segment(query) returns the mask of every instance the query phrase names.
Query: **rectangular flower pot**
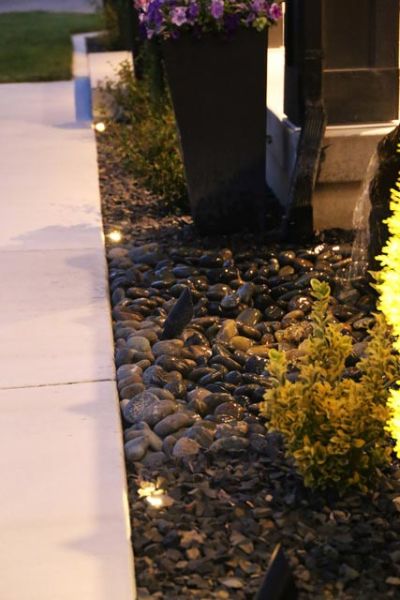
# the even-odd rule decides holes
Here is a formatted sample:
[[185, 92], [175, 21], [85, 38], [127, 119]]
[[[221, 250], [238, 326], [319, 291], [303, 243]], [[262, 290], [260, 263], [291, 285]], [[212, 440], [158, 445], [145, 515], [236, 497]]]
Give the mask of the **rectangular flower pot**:
[[185, 34], [178, 39], [165, 41], [163, 47], [166, 70], [178, 127], [193, 217], [198, 228], [203, 234], [228, 233], [247, 228], [259, 228], [263, 218], [263, 211], [266, 200], [266, 119], [267, 31], [261, 32], [243, 28], [228, 38], [212, 34], [206, 34], [199, 38]]

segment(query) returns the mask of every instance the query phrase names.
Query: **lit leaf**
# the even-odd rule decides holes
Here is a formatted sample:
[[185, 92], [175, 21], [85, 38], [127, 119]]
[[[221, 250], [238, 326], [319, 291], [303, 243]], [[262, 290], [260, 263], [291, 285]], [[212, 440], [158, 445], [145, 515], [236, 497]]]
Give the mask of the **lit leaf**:
[[353, 446], [355, 446], [357, 448], [361, 448], [365, 445], [365, 441], [361, 439], [355, 439], [353, 442]]

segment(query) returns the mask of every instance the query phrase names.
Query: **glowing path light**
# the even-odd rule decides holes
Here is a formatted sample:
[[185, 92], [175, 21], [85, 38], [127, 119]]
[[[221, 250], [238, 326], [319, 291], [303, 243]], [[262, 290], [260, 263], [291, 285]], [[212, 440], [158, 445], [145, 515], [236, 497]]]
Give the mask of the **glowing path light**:
[[171, 499], [166, 495], [164, 490], [153, 483], [148, 481], [143, 481], [138, 491], [139, 497], [144, 498], [148, 503], [152, 507], [158, 509], [172, 505], [171, 504]]
[[117, 230], [114, 230], [107, 234], [107, 238], [111, 241], [117, 243], [121, 241], [123, 237], [121, 232]]
[[106, 126], [104, 122], [98, 122], [94, 124], [93, 127], [98, 133], [102, 133], [106, 130]]

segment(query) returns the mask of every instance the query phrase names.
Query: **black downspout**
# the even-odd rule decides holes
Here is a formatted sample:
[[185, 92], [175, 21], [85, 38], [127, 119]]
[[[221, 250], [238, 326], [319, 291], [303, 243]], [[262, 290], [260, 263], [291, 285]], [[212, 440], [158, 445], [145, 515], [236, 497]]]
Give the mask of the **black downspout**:
[[285, 75], [285, 112], [290, 120], [301, 128], [296, 162], [291, 182], [288, 210], [285, 221], [285, 233], [288, 240], [295, 241], [313, 236], [313, 214], [312, 199], [318, 173], [327, 119], [323, 99], [323, 48], [322, 31], [323, 3], [319, 0], [286, 0], [285, 29], [286, 64]]

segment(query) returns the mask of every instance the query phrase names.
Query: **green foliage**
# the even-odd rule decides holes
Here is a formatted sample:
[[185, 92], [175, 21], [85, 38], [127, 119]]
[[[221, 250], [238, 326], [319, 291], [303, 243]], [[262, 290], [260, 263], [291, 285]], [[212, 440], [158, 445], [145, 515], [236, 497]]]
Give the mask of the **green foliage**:
[[389, 463], [392, 449], [390, 437], [384, 429], [389, 415], [387, 404], [390, 386], [399, 378], [399, 360], [393, 349], [389, 328], [381, 315], [377, 315], [365, 356], [358, 364], [361, 375], [359, 382], [344, 377], [345, 362], [351, 351], [351, 340], [341, 333], [340, 326], [334, 322], [328, 310], [330, 291], [329, 284], [312, 280], [312, 291], [315, 301], [311, 317], [313, 333], [305, 343], [306, 354], [300, 360], [298, 378], [294, 383], [287, 378], [288, 364], [284, 353], [271, 350], [269, 368], [274, 385], [265, 395], [261, 410], [268, 421], [268, 427], [283, 434], [288, 453], [292, 456], [306, 486], [321, 489], [336, 488], [341, 492], [353, 487], [366, 491], [380, 473], [379, 469]]
[[109, 1], [105, 1], [103, 9], [103, 13], [105, 25], [105, 29], [106, 33], [102, 40], [105, 46], [109, 50], [119, 50], [123, 48], [123, 44], [122, 37], [120, 30], [120, 25], [117, 11], [116, 7], [114, 3]]
[[112, 126], [123, 160], [134, 176], [144, 184], [148, 190], [159, 196], [167, 210], [180, 211], [188, 209], [187, 200], [187, 191], [174, 114], [169, 98], [161, 93], [159, 87], [152, 86], [148, 78], [139, 81], [135, 80], [129, 65], [125, 64], [121, 67], [118, 84], [108, 84], [107, 90], [115, 100], [122, 125], [115, 122]]
[[26, 12], [0, 14], [0, 83], [10, 82], [67, 80], [71, 78], [72, 53], [71, 34], [84, 32], [103, 29], [103, 24], [101, 16], [96, 14]]
[[102, 41], [109, 50], [129, 50], [131, 42], [130, 37], [132, 34], [131, 14], [128, 8], [128, 0], [103, 0], [103, 12], [106, 34]]

